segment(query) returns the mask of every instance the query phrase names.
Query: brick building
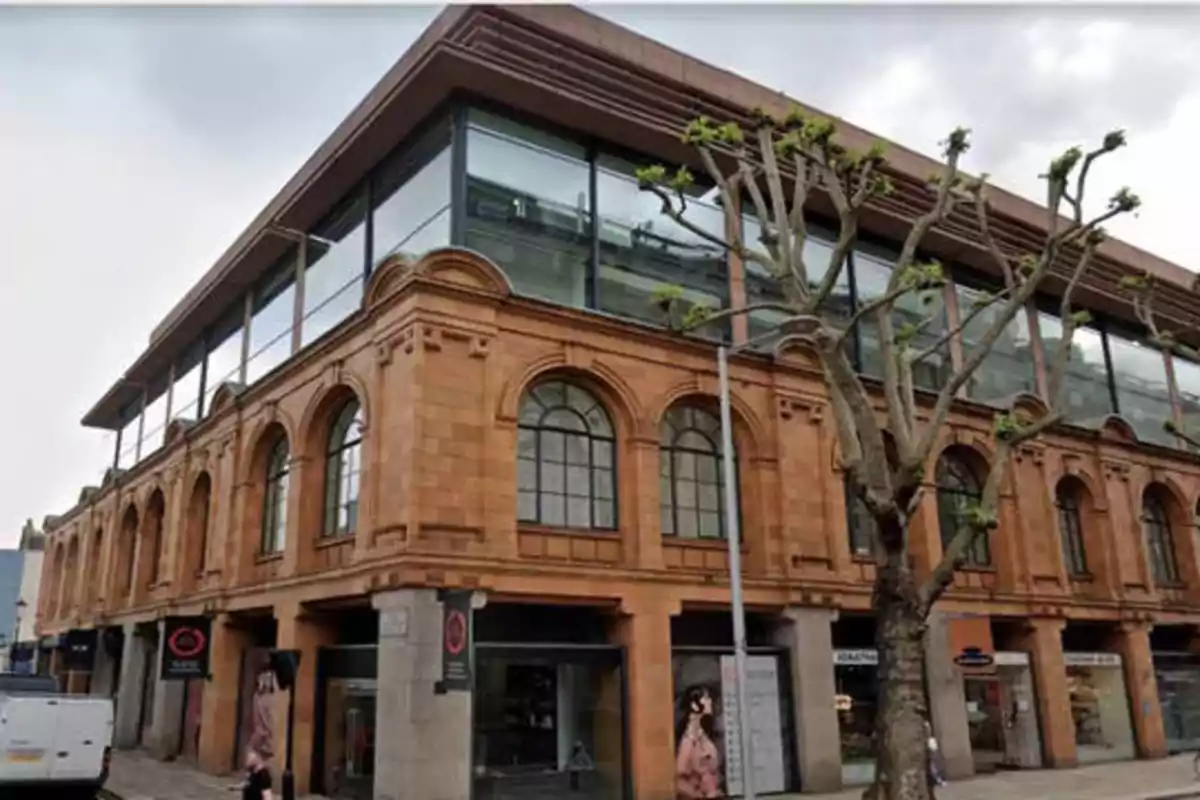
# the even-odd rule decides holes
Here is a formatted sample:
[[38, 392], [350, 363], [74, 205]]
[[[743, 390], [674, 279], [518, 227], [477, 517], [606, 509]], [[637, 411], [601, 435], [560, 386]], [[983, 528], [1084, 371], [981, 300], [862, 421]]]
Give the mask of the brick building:
[[[675, 746], [688, 700], [713, 701], [712, 739], [723, 748], [730, 634], [713, 343], [666, 333], [649, 299], [665, 280], [719, 306], [770, 297], [765, 277], [668, 221], [632, 174], [643, 162], [693, 162], [677, 134], [693, 115], [744, 120], [755, 105], [783, 109], [785, 98], [569, 7], [454, 7], [444, 12], [155, 331], [145, 352], [85, 417], [84, 425], [120, 431], [112, 470], [65, 514], [48, 520], [47, 562], [38, 610], [40, 641], [71, 689], [117, 696], [117, 743], [228, 772], [255, 728], [253, 695], [267, 648], [299, 649], [295, 739], [298, 785], [339, 798], [675, 797]], [[1200, 308], [1190, 272], [1112, 240], [1078, 295], [1097, 321], [1077, 334], [1066, 423], [1018, 454], [1003, 494], [1000, 528], [939, 605], [927, 640], [930, 710], [953, 776], [1001, 767], [1062, 767], [1089, 760], [1152, 757], [1200, 743], [1200, 661], [1192, 656], [1200, 614], [1196, 517], [1200, 462], [1162, 433], [1162, 419], [1188, 420], [1200, 411], [1200, 365], [1144, 347], [1117, 286], [1121, 275], [1148, 270], [1161, 278], [1163, 324], [1195, 335]], [[801, 351], [745, 351], [731, 362], [739, 508], [743, 531], [758, 790], [822, 790], [870, 779], [874, 654], [869, 603], [872, 572], [860, 510], [847, 500], [820, 374]], [[1049, 298], [1016, 321], [959, 402], [912, 534], [917, 567], [927, 570], [942, 551], [941, 519], [978, 490], [995, 402], [1018, 395], [1035, 406], [1044, 390], [1043, 349], [1062, 331]], [[931, 160], [893, 147], [898, 193], [872, 208], [835, 300], [846, 311], [883, 286], [904, 220], [922, 211]], [[994, 277], [968, 217], [955, 216], [925, 242], [954, 271], [938, 324], [948, 325]], [[209, 679], [161, 681], [159, 667], [168, 617], [208, 617]], [[441, 691], [445, 606], [472, 609], [472, 689]], [[1044, 211], [999, 191], [995, 227], [1014, 249], [1034, 243]], [[864, 323], [852, 339], [861, 372], [878, 372], [872, 328]], [[918, 380], [934, 388], [965, 345], [956, 339]], [[756, 314], [721, 332], [736, 343], [769, 328], [772, 319]], [[696, 223], [720, 232], [724, 214], [699, 194], [691, 204]], [[740, 766], [722, 757], [724, 779], [736, 789]], [[869, 136], [844, 127], [851, 145]]]

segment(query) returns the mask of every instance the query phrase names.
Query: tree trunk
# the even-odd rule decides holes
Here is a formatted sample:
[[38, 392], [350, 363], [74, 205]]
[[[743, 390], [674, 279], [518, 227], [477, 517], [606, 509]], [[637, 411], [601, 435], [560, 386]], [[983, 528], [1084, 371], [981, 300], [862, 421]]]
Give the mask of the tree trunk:
[[873, 602], [876, 619], [876, 644], [878, 651], [876, 735], [876, 775], [874, 783], [864, 793], [864, 800], [929, 800], [934, 796], [929, 780], [926, 722], [928, 718], [924, 679], [924, 661], [923, 642], [926, 625], [919, 608], [917, 582], [901, 555], [897, 554], [889, 558], [886, 564], [877, 568]]

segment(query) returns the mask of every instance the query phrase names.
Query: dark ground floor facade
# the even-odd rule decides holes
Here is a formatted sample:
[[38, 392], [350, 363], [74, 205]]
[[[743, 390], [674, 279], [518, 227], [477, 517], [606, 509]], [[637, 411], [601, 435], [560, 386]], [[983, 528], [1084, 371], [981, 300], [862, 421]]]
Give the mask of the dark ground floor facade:
[[[681, 782], [713, 781], [732, 797], [741, 793], [731, 625], [727, 609], [622, 603], [620, 608], [424, 589], [397, 589], [362, 598], [214, 614], [209, 621], [207, 677], [164, 680], [165, 621], [151, 621], [43, 639], [42, 660], [69, 691], [115, 696], [117, 748], [143, 747], [159, 758], [189, 760], [214, 773], [235, 770], [247, 745], [266, 746], [282, 766], [288, 702], [266, 668], [273, 647], [301, 653], [295, 688], [294, 761], [298, 788], [338, 799], [505, 800], [512, 798], [675, 798]], [[938, 614], [931, 623], [926, 645], [927, 689], [931, 720], [951, 778], [1004, 769], [1035, 769], [1166, 755], [1200, 746], [1200, 656], [1193, 654], [1195, 627]], [[868, 616], [795, 606], [776, 613], [748, 613], [749, 674], [755, 789], [760, 794], [830, 790], [871, 781], [876, 655], [873, 622]]]

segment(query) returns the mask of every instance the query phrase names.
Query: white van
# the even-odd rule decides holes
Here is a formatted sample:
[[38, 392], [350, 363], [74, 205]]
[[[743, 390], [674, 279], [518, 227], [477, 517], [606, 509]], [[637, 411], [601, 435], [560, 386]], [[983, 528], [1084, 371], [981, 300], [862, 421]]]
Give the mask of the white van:
[[60, 694], [56, 679], [46, 676], [30, 676], [0, 673], [0, 796], [10, 797], [16, 790], [29, 790], [32, 796], [94, 798], [107, 779], [113, 727], [113, 701], [109, 698]]

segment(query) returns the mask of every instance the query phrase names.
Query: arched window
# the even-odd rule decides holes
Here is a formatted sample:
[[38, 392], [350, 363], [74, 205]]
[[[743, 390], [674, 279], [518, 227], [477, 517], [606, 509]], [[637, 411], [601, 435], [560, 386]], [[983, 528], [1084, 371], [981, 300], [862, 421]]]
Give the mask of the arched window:
[[135, 561], [136, 551], [136, 542], [138, 530], [138, 515], [135, 507], [130, 504], [124, 516], [118, 547], [120, 556], [118, 560], [120, 572], [120, 589], [119, 596], [123, 598], [128, 596], [133, 588], [136, 565]]
[[210, 521], [211, 493], [212, 488], [211, 479], [207, 472], [201, 472], [193, 485], [187, 516], [185, 560], [183, 577], [186, 585], [192, 585], [196, 579], [202, 577], [206, 569]]
[[267, 462], [265, 478], [264, 508], [261, 537], [261, 550], [264, 554], [281, 552], [285, 544], [289, 466], [289, 449], [287, 439], [281, 435], [271, 450]]
[[357, 527], [361, 468], [361, 453], [363, 421], [361, 408], [357, 401], [350, 401], [343, 408], [332, 424], [326, 452], [324, 510], [324, 535], [330, 537], [353, 534]]
[[[954, 538], [965, 521], [969, 511], [980, 503], [982, 496], [982, 486], [977, 474], [965, 454], [952, 449], [945, 452], [939, 460], [936, 468], [937, 502], [940, 532], [943, 548], [947, 547]], [[966, 553], [966, 563], [973, 566], [986, 566], [990, 564], [990, 551], [987, 535], [976, 537], [972, 546]]]
[[[103, 529], [98, 527], [94, 532], [92, 540], [91, 553], [87, 563], [94, 569], [103, 570], [103, 544], [104, 534]], [[100, 589], [100, 580], [98, 576], [86, 582], [86, 601], [90, 604], [95, 601]]]
[[1170, 504], [1164, 490], [1158, 486], [1149, 486], [1144, 494], [1142, 519], [1152, 574], [1156, 583], [1163, 584], [1178, 582], [1179, 576], [1168, 509]]
[[1084, 492], [1077, 480], [1068, 478], [1059, 482], [1056, 491], [1056, 505], [1061, 547], [1068, 574], [1073, 577], [1088, 575], [1082, 524], [1082, 500]]
[[607, 412], [593, 395], [579, 386], [560, 380], [550, 380], [538, 384], [523, 397], [520, 408], [518, 432], [518, 516], [521, 521], [573, 528], [616, 529], [615, 466], [613, 428]]
[[164, 527], [165, 503], [161, 491], [156, 490], [148, 503], [146, 523], [148, 527], [147, 534], [150, 538], [147, 556], [150, 560], [142, 576], [148, 586], [156, 585], [159, 580], [164, 544], [163, 525]]
[[713, 413], [692, 406], [680, 405], [672, 408], [664, 415], [660, 428], [660, 513], [662, 534], [684, 538], [718, 539], [726, 536], [725, 522], [724, 471], [720, 421]]

